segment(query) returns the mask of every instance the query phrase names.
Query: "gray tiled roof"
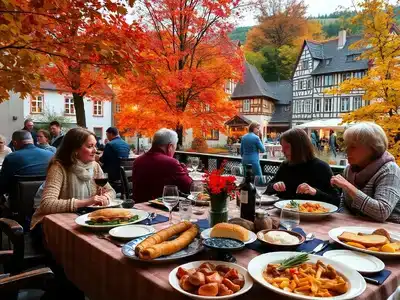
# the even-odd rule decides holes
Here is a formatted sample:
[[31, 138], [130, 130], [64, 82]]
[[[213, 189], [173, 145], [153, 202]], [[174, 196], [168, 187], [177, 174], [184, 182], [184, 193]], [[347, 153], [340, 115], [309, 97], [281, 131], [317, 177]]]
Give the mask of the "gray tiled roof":
[[266, 97], [271, 98], [283, 104], [290, 103], [292, 96], [292, 86], [291, 81], [287, 80], [276, 82], [265, 82], [261, 75], [256, 67], [246, 62], [245, 65], [245, 72], [243, 82], [239, 82], [236, 86], [232, 95], [231, 94], [231, 99], [235, 100], [236, 99], [251, 98], [262, 97]]
[[[349, 46], [360, 39], [360, 36], [348, 36], [345, 45], [342, 49], [338, 49], [338, 40], [336, 39], [325, 42], [317, 43], [318, 42], [305, 41], [310, 50], [312, 57], [316, 59], [322, 60], [315, 70], [312, 73], [312, 75], [349, 71], [364, 70], [368, 69], [368, 60], [363, 60], [347, 61], [347, 56], [353, 54], [358, 54], [363, 51], [357, 50], [349, 49]], [[331, 60], [329, 64], [326, 64], [328, 58]]]
[[[269, 122], [270, 123], [289, 123], [290, 121], [291, 113], [291, 109], [289, 104], [285, 105], [283, 105], [277, 104], [279, 105], [275, 105], [275, 110]], [[288, 107], [287, 111], [284, 109]]]

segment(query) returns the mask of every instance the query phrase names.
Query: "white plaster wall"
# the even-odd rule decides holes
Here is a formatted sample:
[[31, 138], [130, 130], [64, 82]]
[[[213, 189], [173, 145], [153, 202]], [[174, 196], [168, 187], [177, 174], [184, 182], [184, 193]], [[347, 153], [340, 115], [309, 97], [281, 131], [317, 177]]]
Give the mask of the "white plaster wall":
[[20, 100], [19, 94], [11, 93], [10, 96], [10, 100], [0, 103], [0, 134], [5, 136], [7, 140], [7, 144], [10, 140], [13, 132], [23, 128], [24, 116], [24, 101]]

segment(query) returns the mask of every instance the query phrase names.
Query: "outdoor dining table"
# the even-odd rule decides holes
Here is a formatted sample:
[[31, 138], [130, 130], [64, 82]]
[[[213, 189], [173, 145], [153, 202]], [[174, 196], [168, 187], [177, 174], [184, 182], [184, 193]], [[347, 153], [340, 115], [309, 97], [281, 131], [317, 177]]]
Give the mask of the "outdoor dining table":
[[[207, 259], [207, 251], [189, 258], [170, 263], [158, 263], [134, 261], [124, 256], [119, 247], [108, 241], [97, 237], [95, 232], [79, 226], [75, 223], [76, 214], [70, 213], [49, 215], [44, 218], [43, 229], [47, 246], [58, 263], [63, 267], [67, 277], [92, 300], [127, 299], [151, 299], [155, 300], [172, 299], [189, 299], [173, 289], [169, 284], [168, 275], [173, 268], [186, 262]], [[346, 214], [337, 213], [330, 217], [316, 222], [302, 220], [300, 226], [305, 232], [312, 232], [320, 239], [328, 239], [328, 231], [333, 228], [343, 226], [353, 226], [382, 227], [390, 231], [397, 231], [400, 225], [389, 223], [377, 223]], [[388, 279], [380, 286], [368, 284], [364, 293], [356, 299], [366, 299], [380, 300], [387, 299], [395, 290], [400, 283], [400, 260], [384, 260], [387, 269], [392, 272]], [[237, 299], [290, 299], [274, 293], [255, 283], [253, 287], [249, 292]], [[238, 264], [246, 267], [251, 259], [261, 254], [251, 249], [245, 249], [234, 254]], [[147, 203], [135, 204], [135, 208], [166, 215], [164, 211], [151, 207]], [[153, 225], [157, 229], [168, 227], [168, 222]], [[175, 212], [173, 217], [175, 221], [179, 220], [179, 214]], [[203, 218], [207, 217], [204, 213]]]

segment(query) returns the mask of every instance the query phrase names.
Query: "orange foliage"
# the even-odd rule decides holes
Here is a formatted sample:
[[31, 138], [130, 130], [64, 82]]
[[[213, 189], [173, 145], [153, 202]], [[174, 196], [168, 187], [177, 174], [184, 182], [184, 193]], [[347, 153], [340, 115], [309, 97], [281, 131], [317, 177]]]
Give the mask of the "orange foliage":
[[236, 113], [236, 109], [234, 105], [228, 98], [224, 90], [225, 83], [229, 79], [236, 81], [241, 80], [243, 64], [242, 54], [239, 48], [230, 41], [226, 34], [229, 28], [226, 20], [231, 14], [236, 1], [229, 0], [209, 1], [153, 0], [145, 1], [148, 19], [151, 25], [146, 31], [142, 41], [145, 45], [144, 50], [140, 53], [142, 60], [138, 62], [132, 72], [114, 82], [117, 87], [117, 100], [121, 104], [122, 112], [117, 115], [119, 128], [132, 132], [140, 132], [147, 135], [151, 135], [158, 129], [162, 127], [174, 128], [192, 128], [197, 136], [209, 128], [224, 130], [224, 122]]

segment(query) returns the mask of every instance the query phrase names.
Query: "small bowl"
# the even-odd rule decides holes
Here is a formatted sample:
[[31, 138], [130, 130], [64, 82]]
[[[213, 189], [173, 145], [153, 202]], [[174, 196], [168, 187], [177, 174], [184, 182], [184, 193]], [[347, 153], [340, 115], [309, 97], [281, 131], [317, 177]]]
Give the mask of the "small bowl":
[[[286, 251], [295, 250], [297, 247], [305, 242], [305, 237], [297, 232], [284, 230], [276, 229], [271, 229], [267, 230], [262, 230], [257, 233], [257, 239], [271, 250], [276, 251]], [[299, 243], [294, 244], [290, 245], [274, 244], [269, 242], [264, 239], [264, 235], [270, 231], [274, 231], [285, 232], [290, 234], [298, 238], [299, 239]]]

